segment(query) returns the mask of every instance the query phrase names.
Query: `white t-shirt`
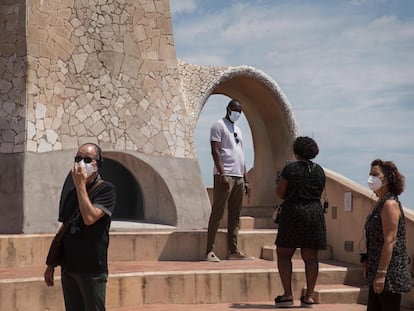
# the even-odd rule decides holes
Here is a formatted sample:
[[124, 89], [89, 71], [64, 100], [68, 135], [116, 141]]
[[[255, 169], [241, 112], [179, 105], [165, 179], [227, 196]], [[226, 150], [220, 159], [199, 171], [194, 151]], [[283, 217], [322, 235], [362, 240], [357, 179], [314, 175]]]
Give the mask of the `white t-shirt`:
[[[210, 141], [220, 142], [221, 146], [220, 151], [220, 156], [222, 161], [225, 174], [230, 176], [243, 177], [245, 170], [245, 162], [243, 148], [243, 143], [242, 134], [240, 128], [226, 118], [222, 118], [213, 124], [210, 130]], [[214, 174], [218, 173], [217, 167], [214, 167]]]

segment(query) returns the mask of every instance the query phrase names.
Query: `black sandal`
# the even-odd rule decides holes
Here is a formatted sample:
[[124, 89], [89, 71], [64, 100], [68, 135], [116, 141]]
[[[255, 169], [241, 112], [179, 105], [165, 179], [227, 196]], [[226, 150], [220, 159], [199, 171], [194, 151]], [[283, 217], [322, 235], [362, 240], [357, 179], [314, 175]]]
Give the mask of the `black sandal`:
[[313, 301], [306, 301], [304, 296], [303, 295], [300, 299], [301, 305], [301, 307], [306, 308], [313, 308], [313, 305], [316, 303]]
[[287, 298], [284, 296], [277, 296], [275, 299], [275, 306], [278, 308], [284, 308], [289, 307], [293, 305], [293, 298]]

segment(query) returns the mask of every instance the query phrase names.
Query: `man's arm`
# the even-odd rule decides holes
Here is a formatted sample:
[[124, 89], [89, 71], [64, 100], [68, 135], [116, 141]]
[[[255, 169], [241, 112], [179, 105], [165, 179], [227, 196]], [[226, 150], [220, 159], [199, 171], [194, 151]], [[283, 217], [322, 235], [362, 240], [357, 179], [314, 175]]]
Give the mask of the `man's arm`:
[[244, 167], [244, 172], [243, 176], [245, 189], [245, 195], [249, 196], [250, 192], [250, 186], [249, 182], [247, 178], [246, 169], [246, 167]]
[[95, 207], [90, 200], [88, 193], [86, 189], [86, 184], [85, 187], [76, 187], [77, 189], [79, 207], [83, 220], [86, 225], [91, 225], [93, 224], [105, 215], [105, 212], [101, 209]]
[[288, 184], [287, 180], [282, 177], [281, 176], [280, 180], [277, 185], [277, 194], [280, 199], [284, 200], [286, 195], [286, 192]]
[[100, 209], [95, 207], [90, 200], [86, 187], [87, 175], [85, 169], [79, 165], [75, 165], [72, 171], [72, 177], [76, 188], [80, 212], [83, 220], [86, 225], [91, 225], [93, 224], [105, 215], [104, 211]]
[[384, 243], [382, 247], [381, 252], [380, 259], [378, 264], [377, 273], [374, 282], [374, 290], [376, 293], [380, 293], [383, 291], [388, 267], [392, 257], [393, 249], [397, 240], [398, 226], [399, 221], [400, 217], [400, 211], [398, 202], [394, 200], [387, 200], [384, 204], [384, 206], [381, 212], [381, 218], [383, 231]]
[[216, 141], [211, 141], [211, 150], [214, 163], [220, 177], [220, 181], [224, 184], [226, 188], [230, 187], [228, 179], [226, 175], [225, 174], [223, 164], [220, 155], [221, 143]]
[[214, 163], [216, 168], [217, 168], [219, 176], [220, 175], [224, 175], [224, 170], [222, 161], [220, 155], [221, 143], [216, 141], [211, 141], [211, 150]]
[[[47, 286], [54, 286], [54, 271], [55, 267], [53, 266], [48, 265], [44, 273], [44, 280]], [[63, 230], [64, 225], [61, 225], [58, 230], [58, 234], [61, 230]]]

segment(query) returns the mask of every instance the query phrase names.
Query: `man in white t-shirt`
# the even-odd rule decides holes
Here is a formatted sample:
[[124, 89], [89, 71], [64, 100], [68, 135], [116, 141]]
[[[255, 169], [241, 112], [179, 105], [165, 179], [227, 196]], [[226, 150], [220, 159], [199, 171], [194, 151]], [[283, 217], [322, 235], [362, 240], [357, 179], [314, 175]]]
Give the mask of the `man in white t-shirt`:
[[215, 237], [226, 206], [227, 204], [228, 212], [228, 259], [255, 259], [246, 255], [238, 249], [237, 242], [237, 237], [239, 229], [241, 206], [242, 208], [243, 193], [248, 194], [249, 190], [246, 174], [242, 134], [240, 128], [234, 124], [238, 119], [242, 112], [242, 106], [239, 101], [233, 99], [229, 103], [226, 109], [226, 116], [213, 124], [210, 131], [210, 138], [212, 154], [214, 162], [214, 194], [212, 210], [209, 221], [206, 253], [205, 260], [211, 262], [219, 262], [220, 260], [214, 252]]

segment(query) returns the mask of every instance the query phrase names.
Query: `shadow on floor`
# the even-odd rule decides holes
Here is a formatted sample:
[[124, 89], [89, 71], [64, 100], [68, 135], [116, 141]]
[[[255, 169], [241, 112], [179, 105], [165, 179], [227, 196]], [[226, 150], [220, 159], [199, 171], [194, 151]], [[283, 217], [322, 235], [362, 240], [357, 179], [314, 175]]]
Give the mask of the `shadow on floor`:
[[262, 310], [275, 309], [275, 308], [274, 304], [263, 304], [245, 303], [234, 303], [228, 308], [232, 309], [249, 310], [255, 309], [253, 310]]

